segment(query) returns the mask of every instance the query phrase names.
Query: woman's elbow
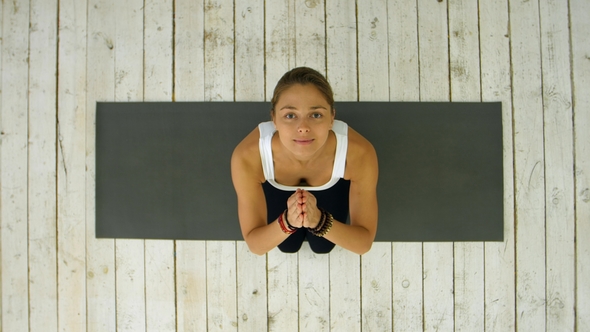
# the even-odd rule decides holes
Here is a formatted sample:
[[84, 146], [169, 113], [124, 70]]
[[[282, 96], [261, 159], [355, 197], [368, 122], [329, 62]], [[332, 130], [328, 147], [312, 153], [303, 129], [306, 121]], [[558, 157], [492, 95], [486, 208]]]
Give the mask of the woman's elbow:
[[250, 252], [259, 256], [263, 256], [271, 250], [265, 248], [258, 243], [258, 241], [254, 241], [253, 239], [249, 239], [246, 235], [244, 238]]
[[372, 247], [372, 241], [370, 241], [368, 242], [363, 244], [357, 248], [356, 252], [355, 253], [359, 255], [363, 255], [370, 251], [370, 250]]

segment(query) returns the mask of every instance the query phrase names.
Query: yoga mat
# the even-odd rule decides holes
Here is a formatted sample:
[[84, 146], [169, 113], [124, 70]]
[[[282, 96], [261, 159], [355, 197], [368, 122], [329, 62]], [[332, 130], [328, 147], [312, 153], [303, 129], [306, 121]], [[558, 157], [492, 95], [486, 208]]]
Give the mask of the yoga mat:
[[[230, 158], [234, 147], [261, 122], [269, 120], [270, 102], [121, 102], [98, 102], [96, 119], [96, 237], [101, 238], [186, 239], [203, 240], [242, 240], [237, 214], [237, 202], [230, 175]], [[378, 185], [379, 221], [376, 241], [503, 241], [503, 179], [501, 103], [401, 102], [338, 102], [336, 106], [336, 118], [344, 121], [372, 142], [377, 151], [380, 172]]]

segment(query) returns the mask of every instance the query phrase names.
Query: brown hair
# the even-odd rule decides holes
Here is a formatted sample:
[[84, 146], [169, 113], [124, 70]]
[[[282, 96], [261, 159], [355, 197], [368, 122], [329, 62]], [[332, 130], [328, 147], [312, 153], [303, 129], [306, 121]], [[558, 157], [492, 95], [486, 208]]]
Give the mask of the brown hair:
[[307, 67], [297, 67], [284, 74], [278, 82], [274, 90], [271, 102], [272, 107], [271, 112], [274, 113], [275, 106], [279, 99], [282, 92], [294, 85], [297, 84], [305, 85], [310, 84], [314, 85], [323, 95], [333, 111], [334, 100], [332, 88], [326, 78], [322, 74], [315, 70]]

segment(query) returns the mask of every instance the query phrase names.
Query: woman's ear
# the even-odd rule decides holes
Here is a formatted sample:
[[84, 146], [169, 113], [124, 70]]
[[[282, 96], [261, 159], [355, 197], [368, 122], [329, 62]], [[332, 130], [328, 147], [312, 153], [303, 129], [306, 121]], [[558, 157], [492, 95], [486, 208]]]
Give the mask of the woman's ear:
[[334, 108], [332, 108], [331, 115], [331, 124], [333, 125], [335, 119], [336, 109]]

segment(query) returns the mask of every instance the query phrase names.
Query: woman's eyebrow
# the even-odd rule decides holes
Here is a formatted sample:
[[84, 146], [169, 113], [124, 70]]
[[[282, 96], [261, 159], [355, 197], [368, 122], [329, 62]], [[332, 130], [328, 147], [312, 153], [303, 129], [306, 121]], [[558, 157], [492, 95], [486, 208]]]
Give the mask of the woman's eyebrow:
[[298, 109], [294, 106], [290, 105], [286, 105], [282, 107], [281, 106], [280, 110], [284, 110], [285, 109], [290, 110], [294, 110]]

